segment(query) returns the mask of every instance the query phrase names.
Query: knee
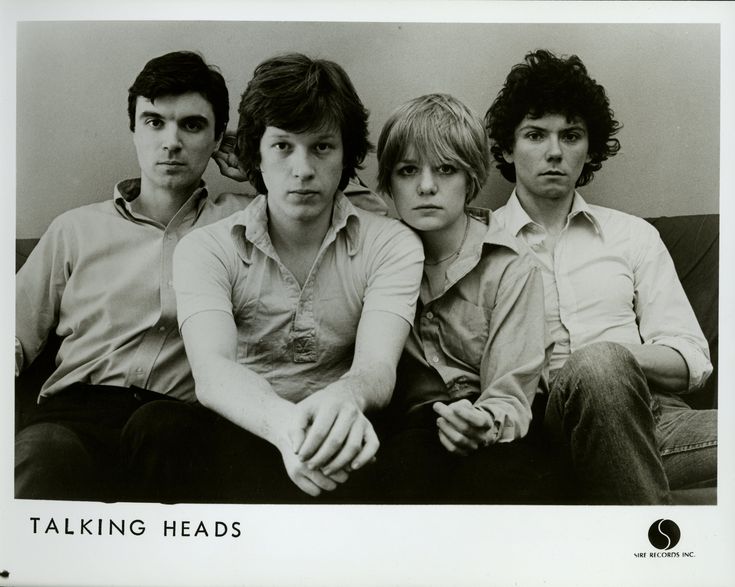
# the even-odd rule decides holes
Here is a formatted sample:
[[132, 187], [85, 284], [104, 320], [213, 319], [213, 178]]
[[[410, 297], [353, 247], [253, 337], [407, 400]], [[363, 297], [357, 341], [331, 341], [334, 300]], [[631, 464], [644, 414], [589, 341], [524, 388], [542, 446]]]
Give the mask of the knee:
[[30, 426], [20, 431], [15, 439], [15, 493], [17, 498], [42, 499], [71, 497], [84, 482], [93, 469], [93, 460], [80, 438], [71, 430], [61, 425], [53, 423], [43, 423]]
[[607, 417], [613, 417], [617, 413], [626, 413], [635, 405], [643, 404], [650, 409], [651, 397], [646, 378], [633, 354], [622, 345], [611, 342], [600, 342], [588, 345], [572, 353], [567, 361], [552, 380], [551, 397], [556, 401], [579, 403], [599, 410]]
[[195, 406], [181, 402], [165, 400], [160, 400], [147, 403], [140, 407], [131, 415], [122, 431], [121, 439], [123, 447], [140, 447], [144, 445], [152, 445], [160, 447], [169, 446], [173, 448], [180, 444], [181, 438], [189, 436], [200, 412]]

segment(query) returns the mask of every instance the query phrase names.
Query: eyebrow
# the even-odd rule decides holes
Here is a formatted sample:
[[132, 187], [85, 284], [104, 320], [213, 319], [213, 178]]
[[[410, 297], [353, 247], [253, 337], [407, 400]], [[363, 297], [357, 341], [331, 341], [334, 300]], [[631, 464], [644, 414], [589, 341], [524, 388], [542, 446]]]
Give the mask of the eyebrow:
[[[193, 114], [189, 115], [186, 115], [178, 119], [179, 121], [183, 122], [196, 121], [201, 122], [205, 124], [209, 124], [209, 119], [205, 116], [197, 114]], [[160, 112], [154, 111], [147, 110], [140, 112], [138, 118], [154, 118], [163, 119], [165, 118]]]
[[[559, 131], [565, 131], [574, 130], [583, 132], [587, 132], [586, 128], [580, 124], [572, 124], [562, 127]], [[536, 125], [532, 124], [528, 124], [519, 128], [519, 131], [528, 130], [533, 130], [548, 131], [549, 129], [543, 126]]]
[[[306, 134], [310, 131], [302, 132], [292, 132], [284, 131], [282, 132], [275, 133], [270, 136], [271, 139], [288, 139], [291, 137], [298, 135]], [[333, 132], [325, 132], [314, 135], [316, 140], [332, 139], [333, 140], [341, 135], [337, 130]]]

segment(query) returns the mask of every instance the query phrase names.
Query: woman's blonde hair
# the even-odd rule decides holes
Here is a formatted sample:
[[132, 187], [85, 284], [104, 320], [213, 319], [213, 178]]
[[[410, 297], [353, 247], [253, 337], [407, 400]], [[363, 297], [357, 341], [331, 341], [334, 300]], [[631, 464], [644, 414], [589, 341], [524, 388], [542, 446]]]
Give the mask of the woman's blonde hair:
[[488, 141], [482, 121], [459, 100], [448, 94], [428, 94], [411, 100], [396, 108], [383, 126], [377, 145], [378, 168], [378, 190], [391, 196], [391, 175], [394, 168], [410, 148], [414, 149], [419, 160], [436, 164], [453, 164], [462, 170], [468, 178], [467, 202], [471, 201], [484, 185], [490, 168], [490, 155]]

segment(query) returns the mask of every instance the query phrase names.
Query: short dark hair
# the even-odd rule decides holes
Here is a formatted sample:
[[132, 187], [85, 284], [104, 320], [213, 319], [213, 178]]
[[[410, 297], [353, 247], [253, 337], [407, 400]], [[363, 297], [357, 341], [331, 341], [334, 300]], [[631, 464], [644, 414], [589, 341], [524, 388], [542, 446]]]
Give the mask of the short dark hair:
[[515, 65], [507, 76], [503, 87], [485, 115], [485, 125], [491, 141], [491, 151], [503, 176], [510, 182], [516, 182], [515, 166], [504, 159], [503, 152], [513, 152], [515, 130], [525, 117], [538, 118], [548, 114], [564, 115], [570, 122], [576, 119], [582, 119], [587, 127], [589, 142], [588, 152], [590, 159], [584, 166], [576, 185], [581, 186], [588, 184], [607, 158], [615, 155], [620, 150], [620, 142], [613, 136], [623, 127], [615, 118], [604, 88], [590, 77], [584, 64], [577, 55], [561, 58], [546, 50], [539, 50], [526, 54], [525, 62]]
[[139, 95], [153, 102], [162, 96], [175, 96], [190, 92], [197, 92], [211, 104], [214, 115], [214, 132], [216, 138], [220, 138], [226, 129], [229, 118], [229, 96], [225, 81], [215, 66], [207, 65], [201, 55], [188, 51], [179, 51], [166, 54], [148, 61], [129, 89], [128, 102], [128, 110], [130, 130], [135, 131], [136, 102]]
[[237, 151], [239, 160], [251, 184], [261, 193], [267, 192], [260, 170], [260, 141], [267, 126], [273, 126], [289, 132], [298, 133], [333, 127], [340, 129], [343, 146], [343, 170], [338, 189], [344, 189], [350, 178], [354, 177], [368, 152], [373, 148], [368, 139], [368, 112], [360, 100], [348, 76], [341, 66], [331, 61], [320, 59], [312, 59], [302, 54], [290, 53], [271, 58], [258, 65], [242, 96], [239, 107], [239, 120], [237, 130]]

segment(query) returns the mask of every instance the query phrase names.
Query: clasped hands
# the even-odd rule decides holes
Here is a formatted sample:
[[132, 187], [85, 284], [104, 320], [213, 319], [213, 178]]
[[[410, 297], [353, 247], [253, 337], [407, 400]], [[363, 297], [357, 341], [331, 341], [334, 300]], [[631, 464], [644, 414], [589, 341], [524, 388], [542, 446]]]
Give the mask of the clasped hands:
[[476, 407], [466, 398], [449, 404], [438, 402], [433, 403], [434, 412], [438, 414], [437, 423], [438, 433], [441, 444], [451, 453], [465, 456], [481, 447], [488, 446], [497, 440], [495, 424], [491, 415], [486, 411]]
[[323, 491], [332, 491], [347, 480], [351, 472], [372, 461], [379, 447], [378, 438], [370, 422], [363, 413], [355, 396], [341, 384], [333, 384], [313, 394], [294, 405], [294, 416], [287, 431], [288, 442], [279, 448], [289, 477], [301, 490], [310, 495], [317, 496]]

